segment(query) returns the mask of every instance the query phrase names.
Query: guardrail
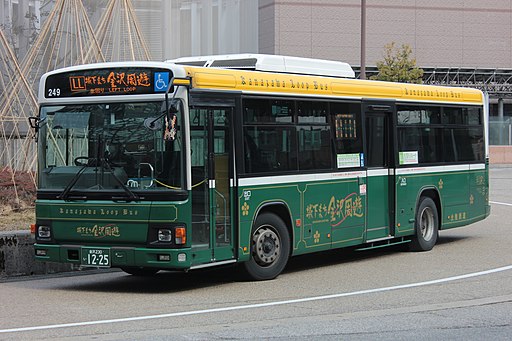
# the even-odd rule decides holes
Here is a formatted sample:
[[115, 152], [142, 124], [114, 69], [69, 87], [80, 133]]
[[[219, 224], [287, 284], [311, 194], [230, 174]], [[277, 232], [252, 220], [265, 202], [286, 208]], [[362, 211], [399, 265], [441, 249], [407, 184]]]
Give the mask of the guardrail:
[[34, 258], [34, 241], [33, 237], [29, 231], [11, 231], [7, 232], [0, 232], [0, 277], [22, 276], [40, 274], [46, 274], [70, 271], [75, 270], [71, 264], [64, 264], [40, 262], [36, 262]]

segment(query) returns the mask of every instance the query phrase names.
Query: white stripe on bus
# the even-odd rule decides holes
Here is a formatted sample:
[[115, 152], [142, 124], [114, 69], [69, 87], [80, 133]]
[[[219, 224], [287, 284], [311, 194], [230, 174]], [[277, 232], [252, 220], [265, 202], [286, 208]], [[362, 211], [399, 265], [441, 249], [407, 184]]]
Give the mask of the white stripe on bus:
[[327, 173], [307, 174], [288, 175], [278, 176], [252, 177], [254, 178], [243, 178], [239, 179], [239, 186], [249, 186], [262, 185], [281, 184], [302, 182], [321, 181], [331, 180], [338, 179], [352, 179], [363, 178], [367, 175], [365, 171], [355, 171], [353, 172]]
[[396, 174], [399, 175], [423, 174], [428, 173], [439, 173], [461, 171], [465, 171], [474, 170], [485, 169], [485, 164], [465, 164], [461, 165], [438, 166], [422, 167], [415, 166], [408, 168], [400, 168], [396, 169]]
[[470, 170], [483, 170], [487, 167], [486, 166], [485, 164], [470, 164]]
[[[339, 172], [333, 173], [302, 174], [293, 175], [269, 176], [246, 178], [240, 178], [237, 185], [242, 186], [271, 185], [303, 182], [322, 181], [341, 179], [353, 179], [376, 176], [381, 176], [392, 175], [394, 169], [378, 169], [374, 170], [370, 169], [366, 171]], [[452, 172], [485, 169], [485, 164], [466, 164], [462, 165], [437, 166], [423, 167], [399, 168], [395, 170], [396, 175], [406, 175], [432, 173]]]
[[387, 169], [368, 169], [367, 171], [367, 175], [368, 177], [379, 176], [388, 176], [389, 174], [389, 169], [385, 168]]

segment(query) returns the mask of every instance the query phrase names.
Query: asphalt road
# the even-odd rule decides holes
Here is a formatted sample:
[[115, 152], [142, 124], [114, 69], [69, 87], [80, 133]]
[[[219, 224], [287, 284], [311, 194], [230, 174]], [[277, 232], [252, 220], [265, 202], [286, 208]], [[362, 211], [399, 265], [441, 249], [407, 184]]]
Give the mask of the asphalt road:
[[25, 339], [46, 339], [157, 340], [161, 339], [204, 340], [260, 339], [357, 340], [423, 340], [442, 339], [465, 340], [510, 340], [512, 334], [512, 168], [494, 168], [491, 172], [491, 187], [492, 215], [485, 220], [467, 227], [440, 233], [439, 243], [431, 252], [419, 253], [402, 252], [397, 248], [357, 252], [344, 250], [292, 258], [284, 273], [275, 280], [264, 282], [239, 281], [232, 268], [186, 273], [163, 272], [150, 279], [136, 278], [117, 271], [95, 271], [72, 275], [46, 276], [0, 282], [0, 340]]

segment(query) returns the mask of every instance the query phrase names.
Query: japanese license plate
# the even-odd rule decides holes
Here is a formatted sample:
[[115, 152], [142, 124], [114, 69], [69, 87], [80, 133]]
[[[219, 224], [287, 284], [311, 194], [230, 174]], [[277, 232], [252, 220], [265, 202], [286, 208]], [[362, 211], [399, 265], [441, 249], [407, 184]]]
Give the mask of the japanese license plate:
[[90, 248], [82, 247], [81, 258], [81, 263], [82, 265], [98, 267], [111, 267], [110, 248]]

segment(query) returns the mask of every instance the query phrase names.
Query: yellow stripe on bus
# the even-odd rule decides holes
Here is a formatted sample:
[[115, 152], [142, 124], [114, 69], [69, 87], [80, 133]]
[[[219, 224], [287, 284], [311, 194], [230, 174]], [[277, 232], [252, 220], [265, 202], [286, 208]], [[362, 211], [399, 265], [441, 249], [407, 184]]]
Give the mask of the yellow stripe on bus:
[[250, 92], [267, 92], [302, 95], [339, 96], [369, 98], [383, 98], [418, 101], [451, 102], [464, 102], [478, 104], [483, 103], [483, 96], [479, 90], [467, 88], [435, 86], [350, 79], [265, 72], [254, 71], [232, 70], [209, 68], [185, 67], [188, 76], [192, 78], [192, 87], [197, 88], [206, 88], [236, 90]]

